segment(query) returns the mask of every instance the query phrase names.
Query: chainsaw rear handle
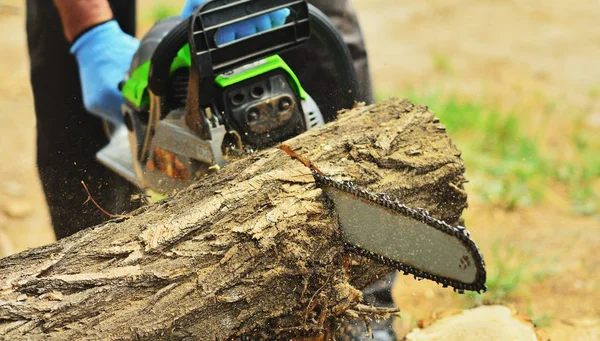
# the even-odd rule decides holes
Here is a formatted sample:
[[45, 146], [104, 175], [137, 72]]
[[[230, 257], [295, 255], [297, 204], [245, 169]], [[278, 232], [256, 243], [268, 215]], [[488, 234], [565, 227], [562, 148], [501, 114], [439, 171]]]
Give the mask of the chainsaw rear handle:
[[[157, 47], [151, 59], [148, 88], [156, 95], [163, 96], [167, 93], [170, 77], [170, 67], [179, 50], [189, 42], [192, 61], [192, 73], [199, 78], [202, 98], [212, 98], [213, 80], [215, 76], [260, 59], [286, 51], [300, 45], [309, 39], [312, 34], [326, 47], [334, 62], [342, 88], [343, 103], [345, 107], [352, 107], [359, 92], [356, 73], [349, 50], [338, 31], [325, 14], [304, 0], [213, 0], [200, 5], [190, 18], [181, 22], [165, 36]], [[217, 45], [215, 37], [221, 27], [229, 25], [284, 8], [290, 9], [290, 19], [284, 25], [221, 45]]]
[[[307, 39], [310, 34], [307, 3], [303, 0], [213, 0], [205, 2], [198, 7], [188, 19], [183, 21], [170, 31], [162, 40], [157, 47], [151, 59], [149, 81], [149, 89], [156, 95], [161, 96], [167, 93], [170, 76], [170, 66], [177, 53], [188, 42], [191, 54], [191, 73], [195, 73], [202, 80], [214, 79], [215, 75], [232, 69], [263, 57], [277, 53], [277, 46], [282, 45], [288, 46], [298, 44]], [[285, 25], [219, 46], [216, 42], [216, 35], [220, 28], [271, 12], [283, 8], [290, 8], [290, 15], [295, 19]], [[206, 98], [208, 94], [202, 94]]]
[[325, 14], [317, 8], [308, 3], [309, 9], [311, 26], [311, 30], [314, 35], [328, 51], [333, 60], [339, 79], [341, 90], [342, 104], [342, 108], [352, 108], [358, 99], [360, 92], [358, 78], [354, 66], [354, 62], [349, 49], [343, 38], [337, 29]]

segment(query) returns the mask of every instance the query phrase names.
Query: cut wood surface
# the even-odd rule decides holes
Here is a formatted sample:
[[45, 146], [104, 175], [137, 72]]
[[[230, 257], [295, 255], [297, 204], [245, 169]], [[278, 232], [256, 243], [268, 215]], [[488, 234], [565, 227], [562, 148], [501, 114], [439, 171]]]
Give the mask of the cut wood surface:
[[[315, 184], [310, 170], [277, 148], [270, 148], [230, 164], [217, 173], [162, 201], [139, 209], [125, 218], [114, 219], [49, 245], [25, 251], [0, 260], [0, 338], [8, 340], [224, 340], [241, 336], [289, 339], [296, 336], [309, 336], [335, 329], [337, 324], [355, 315], [362, 296], [360, 290], [391, 269], [358, 256], [343, 247], [335, 216], [328, 210], [323, 193]], [[463, 188], [464, 164], [442, 125], [425, 106], [417, 106], [405, 100], [390, 99], [371, 106], [360, 106], [342, 113], [335, 122], [285, 142], [297, 153], [309, 159], [326, 174], [339, 180], [348, 180], [375, 193], [384, 192], [409, 206], [427, 209], [430, 214], [451, 224], [459, 223], [467, 198]]]
[[491, 341], [549, 341], [546, 335], [541, 331], [537, 331], [534, 324], [529, 316], [519, 313], [508, 307], [500, 305], [492, 305], [490, 306], [482, 306], [468, 310], [447, 313], [433, 318], [429, 321], [421, 323], [421, 327], [414, 330], [405, 337], [403, 341], [478, 341], [482, 340]]

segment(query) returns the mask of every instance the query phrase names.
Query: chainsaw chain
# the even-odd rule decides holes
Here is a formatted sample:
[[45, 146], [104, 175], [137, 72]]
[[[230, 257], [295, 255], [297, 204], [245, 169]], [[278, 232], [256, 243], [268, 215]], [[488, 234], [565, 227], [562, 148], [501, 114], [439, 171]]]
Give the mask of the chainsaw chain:
[[486, 278], [486, 272], [483, 257], [475, 243], [470, 237], [470, 232], [462, 226], [453, 226], [441, 220], [430, 216], [428, 211], [424, 209], [418, 208], [417, 209], [408, 207], [397, 200], [392, 200], [387, 194], [380, 194], [376, 195], [362, 189], [356, 187], [352, 182], [348, 181], [339, 182], [318, 172], [313, 170], [313, 176], [318, 186], [326, 185], [380, 205], [413, 219], [418, 220], [446, 234], [454, 236], [460, 240], [471, 252], [474, 260], [478, 269], [478, 277], [473, 283], [469, 284], [464, 283], [448, 278], [428, 273], [380, 255], [374, 252], [359, 248], [346, 242], [347, 247], [359, 254], [371, 259], [378, 261], [402, 271], [404, 275], [413, 275], [415, 279], [419, 280], [426, 279], [431, 280], [441, 285], [445, 288], [449, 286], [456, 292], [463, 294], [465, 290], [480, 292], [484, 292], [488, 289], [485, 284]]

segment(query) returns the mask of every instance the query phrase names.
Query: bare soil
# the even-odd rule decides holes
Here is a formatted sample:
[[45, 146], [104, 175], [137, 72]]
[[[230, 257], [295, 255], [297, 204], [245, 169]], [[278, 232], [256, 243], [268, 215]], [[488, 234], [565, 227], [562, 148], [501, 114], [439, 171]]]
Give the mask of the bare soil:
[[[502, 1], [434, 0], [425, 2], [400, 0], [355, 0], [366, 38], [376, 87], [381, 93], [402, 97], [403, 91], [414, 88], [456, 91], [472, 98], [494, 98], [500, 106], [510, 107], [525, 102], [535, 103], [541, 98], [554, 99], [561, 105], [570, 109], [564, 116], [575, 110], [587, 113], [587, 124], [600, 129], [600, 31], [597, 24], [600, 20], [600, 7], [595, 2], [583, 0], [565, 1], [518, 0]], [[552, 340], [600, 340], [600, 257], [596, 250], [600, 243], [600, 221], [598, 217], [577, 217], [568, 211], [542, 206], [510, 212], [487, 206], [471, 195], [470, 206], [465, 212], [466, 223], [481, 247], [490, 267], [496, 266], [491, 247], [500, 245], [501, 251], [515, 250], [517, 256], [504, 260], [513, 273], [525, 265], [528, 279], [522, 279], [517, 290], [501, 300], [541, 321]], [[24, 1], [0, 1], [0, 27], [2, 34], [3, 59], [0, 65], [0, 127], [2, 134], [0, 143], [0, 209], [0, 256], [52, 242], [53, 235], [35, 167], [34, 113], [29, 85], [24, 24]], [[427, 282], [417, 282], [407, 277], [399, 277], [393, 294], [405, 313], [397, 325], [405, 330], [433, 313], [472, 306], [474, 301]], [[556, 127], [548, 137], [560, 150], [564, 117], [554, 116], [546, 123]], [[523, 119], [535, 126], [545, 114], [543, 110], [523, 112]], [[140, 1], [141, 7], [146, 9], [153, 0]]]

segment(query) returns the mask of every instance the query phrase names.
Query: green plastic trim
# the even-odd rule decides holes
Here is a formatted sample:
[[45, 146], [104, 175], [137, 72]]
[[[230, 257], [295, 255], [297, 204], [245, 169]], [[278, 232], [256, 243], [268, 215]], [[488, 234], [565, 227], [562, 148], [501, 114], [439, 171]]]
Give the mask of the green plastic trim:
[[280, 56], [275, 55], [253, 63], [253, 66], [247, 66], [249, 68], [233, 75], [219, 75], [215, 80], [216, 84], [224, 88], [271, 71], [280, 68], [287, 72], [292, 79], [296, 87], [296, 91], [303, 100], [307, 100], [307, 95], [305, 91], [302, 87], [297, 77], [291, 69]]
[[125, 99], [132, 104], [137, 107], [141, 107], [149, 101], [146, 91], [148, 80], [150, 61], [147, 61], [139, 67], [133, 71], [129, 79], [125, 83], [121, 91]]
[[[122, 93], [126, 100], [139, 108], [149, 104], [149, 99], [147, 91], [150, 67], [150, 60], [148, 60], [135, 70], [132, 73], [129, 79], [125, 83], [122, 89]], [[178, 69], [184, 67], [189, 67], [191, 64], [191, 60], [189, 46], [187, 43], [178, 53], [171, 64], [170, 70], [171, 74]]]
[[[280, 56], [276, 55], [264, 59], [255, 63], [256, 67], [251, 67], [241, 71], [233, 75], [218, 75], [214, 82], [221, 87], [226, 87], [246, 80], [276, 69], [281, 68], [289, 74], [293, 81], [296, 87], [296, 91], [303, 100], [307, 100], [307, 95], [305, 91], [302, 87], [297, 77], [291, 69]], [[127, 101], [139, 108], [149, 104], [149, 99], [147, 91], [150, 66], [150, 59], [132, 72], [130, 77], [125, 83], [122, 89], [122, 93]], [[189, 46], [187, 43], [178, 53], [170, 67], [171, 74], [178, 69], [184, 67], [189, 68], [191, 64], [191, 56]]]

